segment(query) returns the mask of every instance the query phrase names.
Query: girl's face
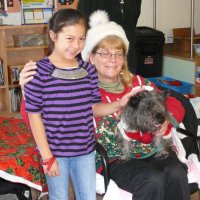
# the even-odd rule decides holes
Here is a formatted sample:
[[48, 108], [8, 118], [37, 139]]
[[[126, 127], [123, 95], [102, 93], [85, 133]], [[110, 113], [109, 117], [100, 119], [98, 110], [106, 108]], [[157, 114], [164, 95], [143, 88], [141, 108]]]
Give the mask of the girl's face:
[[86, 31], [84, 26], [80, 22], [80, 24], [71, 25], [69, 26], [63, 27], [62, 31], [56, 34], [52, 31], [50, 31], [50, 36], [52, 40], [54, 43], [54, 48], [53, 53], [54, 53], [61, 58], [69, 60], [74, 59], [76, 55], [78, 55], [82, 50], [84, 46], [85, 39], [85, 35]]
[[96, 67], [98, 74], [100, 80], [105, 82], [108, 83], [112, 83], [116, 82], [121, 71], [124, 63], [124, 55], [123, 50], [112, 48], [100, 48], [95, 52], [97, 53], [92, 53], [90, 56], [90, 62]]

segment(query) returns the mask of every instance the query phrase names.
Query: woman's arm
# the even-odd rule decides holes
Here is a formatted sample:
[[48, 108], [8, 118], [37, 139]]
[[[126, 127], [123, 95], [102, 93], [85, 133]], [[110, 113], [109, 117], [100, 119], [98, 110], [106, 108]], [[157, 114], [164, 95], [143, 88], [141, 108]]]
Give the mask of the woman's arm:
[[25, 109], [25, 102], [23, 96], [22, 99], [20, 108], [20, 112], [25, 124], [26, 124], [29, 129], [31, 130], [30, 124], [28, 116], [28, 114]]

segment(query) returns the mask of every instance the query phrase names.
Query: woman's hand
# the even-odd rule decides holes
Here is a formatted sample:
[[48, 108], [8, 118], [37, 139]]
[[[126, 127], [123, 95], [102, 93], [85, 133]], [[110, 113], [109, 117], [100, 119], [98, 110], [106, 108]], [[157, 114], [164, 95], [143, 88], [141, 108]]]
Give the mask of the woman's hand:
[[165, 121], [161, 126], [160, 131], [159, 129], [156, 133], [157, 136], [164, 136], [168, 128], [169, 122], [170, 121], [166, 120]]
[[36, 62], [30, 61], [26, 64], [25, 65], [20, 73], [19, 83], [23, 91], [24, 87], [24, 85], [33, 79], [33, 77], [36, 72], [35, 69], [36, 71], [37, 65], [36, 67]]

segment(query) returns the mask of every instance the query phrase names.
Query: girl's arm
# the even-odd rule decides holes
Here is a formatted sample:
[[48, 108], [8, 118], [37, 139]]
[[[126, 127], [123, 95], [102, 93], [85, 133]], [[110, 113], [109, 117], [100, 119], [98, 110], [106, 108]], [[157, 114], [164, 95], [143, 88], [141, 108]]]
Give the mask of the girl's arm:
[[[46, 173], [50, 176], [56, 176], [60, 173], [59, 172], [58, 164], [50, 150], [44, 126], [42, 117], [40, 113], [41, 113], [42, 108], [41, 106], [43, 102], [42, 101], [42, 85], [35, 84], [37, 79], [38, 81], [39, 79], [41, 83], [41, 76], [38, 71], [38, 73], [35, 73], [35, 78], [31, 78], [34, 80], [31, 80], [31, 84], [30, 84], [25, 81], [26, 86], [23, 88], [25, 92], [26, 106], [26, 110], [28, 110], [28, 118], [25, 112], [25, 106], [24, 101], [22, 101], [21, 110], [23, 118], [27, 119], [26, 120], [26, 123], [30, 123], [30, 127], [35, 141], [38, 149], [40, 153], [42, 160], [42, 164], [44, 171], [45, 175]], [[33, 70], [35, 64], [31, 65], [33, 64], [27, 63], [23, 73], [29, 73], [30, 68], [32, 68]], [[27, 67], [29, 67], [29, 68], [26, 72]], [[22, 79], [26, 80], [28, 79], [24, 78]]]
[[133, 96], [138, 92], [144, 89], [139, 88], [134, 90], [133, 90], [130, 92], [126, 94], [120, 99], [111, 103], [99, 103], [95, 104], [92, 106], [93, 112], [94, 117], [100, 117], [115, 113], [115, 112], [119, 111], [124, 107], [126, 106], [128, 102], [131, 97], [132, 96]]
[[[43, 161], [48, 160], [53, 157], [53, 156], [49, 147], [49, 146], [45, 132], [45, 130], [41, 115], [40, 113], [28, 113], [29, 120], [33, 136], [35, 141], [38, 148]], [[59, 173], [58, 165], [56, 159], [49, 171], [47, 171], [47, 167], [49, 166], [43, 166], [44, 171], [45, 175], [47, 172], [49, 176], [57, 176]]]
[[122, 106], [120, 105], [120, 101], [121, 100], [110, 103], [99, 103], [95, 104], [92, 106], [93, 114], [94, 117], [100, 117], [115, 113], [116, 112], [122, 109]]
[[40, 113], [28, 113], [29, 120], [32, 132], [34, 138], [41, 155], [41, 156], [43, 160], [51, 158], [53, 156], [50, 150], [47, 140], [45, 132], [45, 129], [43, 123], [42, 118]]

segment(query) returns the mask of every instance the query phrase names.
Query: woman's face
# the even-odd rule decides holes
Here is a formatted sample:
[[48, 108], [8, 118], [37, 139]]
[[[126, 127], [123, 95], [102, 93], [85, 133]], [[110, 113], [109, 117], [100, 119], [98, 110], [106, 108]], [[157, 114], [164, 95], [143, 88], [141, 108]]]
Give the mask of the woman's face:
[[112, 83], [116, 82], [121, 71], [124, 63], [124, 55], [123, 50], [112, 48], [98, 48], [96, 52], [91, 54], [90, 56], [90, 60], [91, 64], [95, 65], [95, 66], [97, 70], [99, 79], [104, 82], [108, 83]]

